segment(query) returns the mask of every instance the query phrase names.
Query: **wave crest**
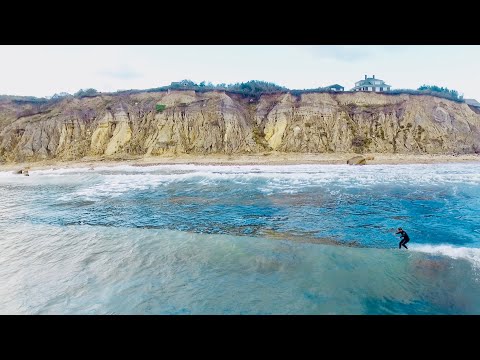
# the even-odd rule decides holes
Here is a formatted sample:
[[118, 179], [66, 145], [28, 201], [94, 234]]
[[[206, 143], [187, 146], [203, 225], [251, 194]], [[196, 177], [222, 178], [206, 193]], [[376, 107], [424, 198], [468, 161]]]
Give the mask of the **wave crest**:
[[432, 245], [426, 244], [424, 245], [417, 245], [409, 247], [411, 250], [426, 253], [437, 255], [442, 255], [450, 257], [454, 259], [463, 259], [467, 260], [472, 263], [475, 267], [480, 268], [480, 248], [457, 247], [445, 244], [437, 245]]

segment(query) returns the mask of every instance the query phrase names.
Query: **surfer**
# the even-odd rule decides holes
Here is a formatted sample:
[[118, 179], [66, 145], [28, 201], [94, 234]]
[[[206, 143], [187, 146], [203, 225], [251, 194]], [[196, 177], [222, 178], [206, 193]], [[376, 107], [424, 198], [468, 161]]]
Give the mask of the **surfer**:
[[409, 242], [409, 240], [410, 240], [408, 235], [400, 226], [395, 234], [401, 234], [401, 240], [399, 244], [399, 248], [400, 250], [402, 246], [408, 249], [408, 248], [405, 244]]

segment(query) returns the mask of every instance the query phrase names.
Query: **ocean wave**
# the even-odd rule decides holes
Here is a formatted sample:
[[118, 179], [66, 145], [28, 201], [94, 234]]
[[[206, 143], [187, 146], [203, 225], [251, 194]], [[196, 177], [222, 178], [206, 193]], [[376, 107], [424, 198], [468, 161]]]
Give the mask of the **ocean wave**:
[[475, 267], [480, 268], [480, 248], [458, 247], [453, 246], [445, 244], [437, 245], [432, 245], [427, 244], [423, 245], [413, 245], [408, 248], [414, 251], [436, 255], [442, 255], [450, 257], [454, 259], [463, 259], [467, 260], [472, 263]]
[[[354, 167], [347, 165], [258, 165], [254, 166], [250, 165], [223, 166], [217, 165], [158, 165], [145, 167], [126, 165], [110, 167], [106, 166], [96, 167], [92, 170], [85, 168], [53, 169], [43, 170], [32, 170], [31, 173], [37, 175], [57, 175], [77, 173], [91, 173], [107, 175], [127, 176], [140, 175], [167, 175], [180, 178], [196, 176], [211, 178], [238, 176], [246, 178], [269, 178], [274, 177], [278, 179], [295, 180], [302, 184], [309, 181], [352, 181], [356, 184], [369, 184], [385, 182], [442, 183], [480, 183], [480, 166], [468, 164], [445, 164], [440, 167], [436, 164], [384, 165], [372, 165], [365, 167]], [[13, 174], [4, 172], [4, 174]]]
[[225, 166], [215, 165], [188, 165], [160, 165], [144, 167], [127, 165], [112, 167], [98, 167], [93, 170], [81, 169], [71, 169], [45, 170], [32, 172], [32, 176], [73, 175], [88, 176], [87, 187], [80, 190], [75, 195], [83, 196], [108, 195], [116, 196], [129, 191], [150, 189], [173, 183], [190, 183], [203, 186], [217, 186], [220, 182], [229, 181], [241, 186], [256, 182], [255, 186], [261, 191], [268, 195], [278, 192], [291, 193], [310, 187], [328, 187], [333, 191], [340, 187], [344, 189], [359, 188], [366, 188], [378, 186], [414, 186], [421, 191], [425, 187], [447, 185], [453, 188], [454, 192], [459, 191], [455, 184], [470, 185], [480, 185], [480, 167], [463, 164], [450, 164], [440, 167], [431, 164], [397, 165], [373, 165], [366, 167], [352, 167], [348, 165], [258, 165], [254, 166], [248, 165]]
[[[440, 172], [445, 170], [454, 171], [458, 170], [462, 172], [466, 169], [470, 169], [474, 167], [480, 168], [480, 164], [474, 163], [456, 163], [434, 164], [382, 164], [363, 166], [352, 166], [344, 164], [295, 164], [273, 165], [262, 164], [260, 165], [220, 165], [212, 164], [208, 165], [204, 164], [168, 164], [144, 165], [132, 165], [128, 164], [114, 165], [94, 164], [74, 167], [56, 167], [39, 169], [34, 171], [41, 172], [57, 172], [57, 173], [88, 170], [91, 166], [94, 170], [89, 171], [108, 170], [124, 172], [126, 171], [133, 172], [151, 172], [163, 169], [205, 170], [210, 171], [233, 172], [244, 171], [255, 172], [277, 172], [286, 169], [303, 172], [321, 169], [357, 169], [360, 171], [372, 170], [381, 168], [388, 169], [416, 169], [414, 170], [427, 169], [431, 172], [433, 168]], [[12, 171], [0, 171], [0, 173], [8, 173]]]
[[457, 185], [480, 185], [480, 166], [473, 164], [420, 164], [398, 165], [372, 165], [361, 167], [354, 167], [347, 165], [321, 165], [317, 164], [297, 165], [213, 165], [174, 164], [170, 165], [139, 166], [125, 165], [76, 168], [31, 170], [29, 178], [20, 177], [12, 172], [0, 172], [0, 183], [32, 183], [59, 180], [58, 176], [64, 176], [66, 182], [82, 182], [82, 188], [64, 196], [64, 200], [78, 197], [98, 200], [106, 196], [117, 196], [130, 191], [153, 189], [174, 183], [215, 187], [226, 181], [243, 187], [255, 183], [256, 188], [267, 195], [278, 193], [293, 194], [308, 188], [322, 187], [328, 192], [340, 190], [378, 188], [377, 186], [414, 187], [419, 191], [437, 186], [449, 186], [456, 196], [460, 190]]

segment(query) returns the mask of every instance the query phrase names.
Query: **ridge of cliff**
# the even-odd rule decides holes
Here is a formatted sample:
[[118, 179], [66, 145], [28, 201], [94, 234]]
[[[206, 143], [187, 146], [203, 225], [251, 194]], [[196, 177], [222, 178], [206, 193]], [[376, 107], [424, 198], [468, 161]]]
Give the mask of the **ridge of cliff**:
[[161, 92], [147, 92], [131, 94], [102, 94], [93, 97], [67, 98], [54, 102], [38, 103], [26, 101], [16, 101], [6, 97], [0, 99], [0, 162], [40, 161], [48, 159], [73, 160], [85, 157], [158, 156], [165, 154], [225, 154], [262, 153], [268, 151], [307, 153], [361, 153], [456, 154], [480, 153], [480, 115], [467, 104], [427, 95], [364, 93], [306, 93], [296, 96], [288, 92], [265, 95], [256, 98], [220, 91], [203, 92], [170, 90]]

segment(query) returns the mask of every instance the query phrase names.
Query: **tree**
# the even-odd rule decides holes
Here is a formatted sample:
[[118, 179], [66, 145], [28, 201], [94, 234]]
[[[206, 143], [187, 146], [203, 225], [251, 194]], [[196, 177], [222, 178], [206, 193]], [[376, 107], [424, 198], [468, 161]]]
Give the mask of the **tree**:
[[245, 95], [249, 95], [253, 96], [260, 95], [264, 93], [268, 94], [281, 92], [289, 90], [282, 86], [273, 83], [262, 81], [257, 80], [253, 80], [245, 83], [241, 83], [231, 84], [227, 86], [228, 91], [237, 92], [241, 93]]
[[82, 98], [85, 97], [93, 97], [99, 94], [97, 90], [92, 88], [88, 88], [90, 89], [81, 89], [73, 95], [76, 97]]
[[53, 99], [59, 99], [72, 96], [72, 95], [66, 92], [62, 92], [60, 93], [56, 93], [50, 98]]
[[426, 85], [424, 84], [418, 88], [419, 91], [430, 92], [445, 94], [447, 98], [450, 98], [458, 100], [463, 100], [463, 96], [458, 96], [458, 91], [454, 90], [451, 90], [445, 87], [440, 87], [436, 85]]

